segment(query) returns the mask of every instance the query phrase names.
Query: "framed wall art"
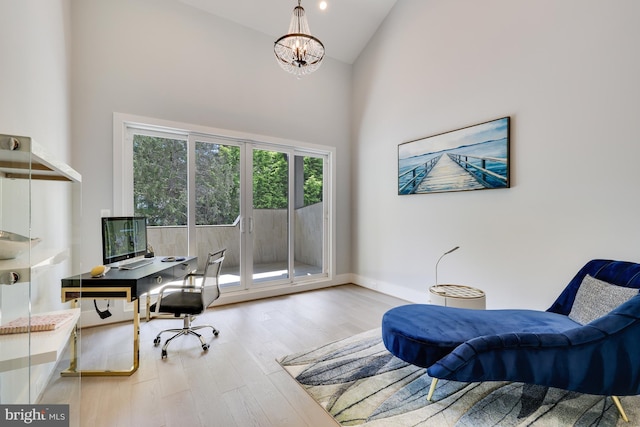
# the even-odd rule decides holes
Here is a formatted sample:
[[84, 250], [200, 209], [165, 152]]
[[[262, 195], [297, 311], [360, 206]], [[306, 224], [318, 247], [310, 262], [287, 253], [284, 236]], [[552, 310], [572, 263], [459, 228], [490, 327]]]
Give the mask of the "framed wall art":
[[510, 116], [400, 144], [398, 148], [398, 194], [402, 195], [506, 188], [510, 187], [509, 170]]

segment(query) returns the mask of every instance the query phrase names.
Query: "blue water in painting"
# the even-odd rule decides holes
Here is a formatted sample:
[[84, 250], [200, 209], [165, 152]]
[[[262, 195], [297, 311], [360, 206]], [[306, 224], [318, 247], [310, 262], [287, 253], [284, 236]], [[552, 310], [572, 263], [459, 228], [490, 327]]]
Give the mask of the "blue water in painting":
[[[408, 171], [418, 166], [423, 165], [430, 159], [444, 154], [451, 153], [482, 157], [492, 157], [506, 159], [508, 154], [507, 149], [507, 137], [504, 138], [480, 143], [436, 152], [432, 152], [399, 160], [398, 169], [399, 167], [399, 189], [403, 187], [412, 177], [411, 173], [403, 175], [403, 173]], [[499, 162], [495, 162], [487, 161], [485, 166], [488, 170], [506, 177], [507, 175], [507, 164]], [[493, 180], [496, 182], [490, 182], [496, 187], [503, 187], [507, 185], [497, 180]]]

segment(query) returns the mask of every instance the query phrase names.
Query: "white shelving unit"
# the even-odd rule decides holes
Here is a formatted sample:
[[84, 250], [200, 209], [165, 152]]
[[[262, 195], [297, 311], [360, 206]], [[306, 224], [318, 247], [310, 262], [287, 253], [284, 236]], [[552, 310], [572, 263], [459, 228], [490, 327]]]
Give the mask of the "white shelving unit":
[[[0, 372], [10, 371], [29, 367], [33, 365], [50, 363], [58, 360], [66, 345], [72, 332], [78, 321], [80, 314], [80, 308], [71, 308], [73, 309], [55, 311], [41, 314], [49, 314], [53, 315], [67, 311], [72, 313], [73, 317], [58, 328], [50, 331], [34, 332], [31, 334], [25, 333], [0, 335], [0, 348], [4, 349], [0, 355]], [[30, 352], [25, 355], [23, 348], [30, 348]]]
[[12, 259], [0, 260], [0, 324], [4, 325], [18, 318], [30, 319], [36, 315], [55, 314], [63, 311], [73, 313], [73, 318], [54, 330], [16, 334], [0, 335], [0, 404], [19, 404], [34, 403], [49, 379], [52, 372], [78, 322], [81, 310], [76, 308], [59, 310], [64, 306], [60, 298], [60, 271], [68, 271], [71, 265], [74, 222], [72, 213], [80, 208], [74, 208], [74, 192], [80, 193], [81, 175], [67, 164], [58, 160], [30, 137], [0, 134], [0, 230], [33, 239], [35, 234], [56, 236], [26, 247], [25, 251]]

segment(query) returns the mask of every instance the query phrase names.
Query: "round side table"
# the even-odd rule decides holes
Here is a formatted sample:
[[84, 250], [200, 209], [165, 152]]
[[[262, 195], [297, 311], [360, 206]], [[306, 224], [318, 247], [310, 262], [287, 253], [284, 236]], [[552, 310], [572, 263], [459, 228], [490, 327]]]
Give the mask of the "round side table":
[[463, 285], [449, 284], [432, 285], [429, 289], [431, 296], [430, 302], [433, 304], [461, 308], [482, 309], [486, 309], [486, 297], [484, 291], [479, 289]]

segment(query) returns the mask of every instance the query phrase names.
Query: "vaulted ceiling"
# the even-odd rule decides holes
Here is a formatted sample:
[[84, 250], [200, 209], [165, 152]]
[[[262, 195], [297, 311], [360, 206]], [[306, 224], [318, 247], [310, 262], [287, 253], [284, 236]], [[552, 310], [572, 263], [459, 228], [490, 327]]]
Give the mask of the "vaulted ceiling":
[[[305, 10], [312, 35], [320, 39], [325, 46], [327, 56], [349, 64], [353, 63], [398, 0], [326, 0], [327, 8], [320, 11], [320, 0], [302, 0], [301, 5]], [[297, 0], [177, 0], [183, 3], [265, 34], [271, 36], [274, 40], [287, 33], [293, 9], [297, 4]]]

